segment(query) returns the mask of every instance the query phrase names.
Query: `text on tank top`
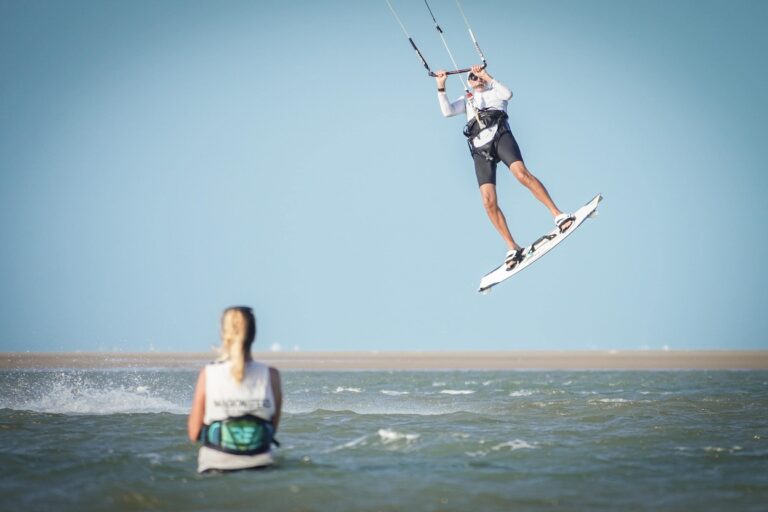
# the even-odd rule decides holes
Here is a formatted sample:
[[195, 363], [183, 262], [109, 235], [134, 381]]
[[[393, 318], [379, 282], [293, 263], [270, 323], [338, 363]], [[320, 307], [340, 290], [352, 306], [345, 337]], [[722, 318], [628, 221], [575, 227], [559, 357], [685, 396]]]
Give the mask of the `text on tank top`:
[[227, 361], [206, 365], [206, 394], [204, 423], [209, 424], [214, 421], [248, 415], [252, 415], [270, 421], [275, 414], [275, 405], [269, 370], [268, 366], [258, 362], [250, 361], [245, 364], [243, 381], [238, 383], [231, 374], [232, 363]]

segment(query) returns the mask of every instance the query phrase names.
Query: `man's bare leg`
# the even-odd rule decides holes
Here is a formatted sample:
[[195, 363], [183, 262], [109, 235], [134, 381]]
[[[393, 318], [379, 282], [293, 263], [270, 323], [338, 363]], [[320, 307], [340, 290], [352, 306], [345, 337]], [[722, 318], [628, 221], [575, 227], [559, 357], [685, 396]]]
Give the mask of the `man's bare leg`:
[[[555, 204], [551, 198], [547, 190], [544, 186], [526, 167], [522, 161], [517, 161], [510, 164], [509, 169], [522, 185], [529, 189], [538, 200], [549, 210], [554, 218], [563, 213]], [[571, 225], [572, 221], [563, 225], [563, 229], [567, 229]]]
[[480, 186], [481, 197], [483, 202], [483, 205], [489, 218], [496, 229], [505, 241], [509, 250], [516, 250], [520, 248], [513, 238], [509, 230], [504, 214], [498, 206], [496, 191], [496, 186], [491, 183], [487, 183]]

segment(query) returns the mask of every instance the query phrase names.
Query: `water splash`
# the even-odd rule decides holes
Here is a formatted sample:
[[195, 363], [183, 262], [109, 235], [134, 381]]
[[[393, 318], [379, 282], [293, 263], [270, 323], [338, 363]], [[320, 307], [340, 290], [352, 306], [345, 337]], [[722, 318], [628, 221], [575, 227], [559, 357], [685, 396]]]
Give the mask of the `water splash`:
[[0, 400], [0, 408], [46, 413], [61, 414], [106, 415], [124, 413], [160, 413], [187, 414], [191, 400], [191, 389], [183, 386], [168, 386], [163, 376], [151, 373], [83, 372], [37, 372], [19, 377], [16, 388], [10, 393], [2, 393]]

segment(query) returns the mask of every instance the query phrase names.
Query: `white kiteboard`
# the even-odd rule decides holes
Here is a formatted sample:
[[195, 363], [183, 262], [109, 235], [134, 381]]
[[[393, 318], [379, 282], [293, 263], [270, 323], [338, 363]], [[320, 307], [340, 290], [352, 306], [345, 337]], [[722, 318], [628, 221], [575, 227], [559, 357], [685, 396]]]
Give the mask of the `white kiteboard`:
[[529, 266], [551, 250], [571, 234], [587, 219], [597, 214], [597, 207], [603, 196], [599, 194], [589, 202], [574, 213], [575, 220], [567, 230], [561, 233], [558, 227], [541, 237], [529, 246], [525, 247], [523, 252], [524, 256], [522, 261], [517, 264], [512, 270], [507, 270], [504, 263], [484, 276], [480, 282], [479, 292], [488, 293], [492, 287], [508, 279]]

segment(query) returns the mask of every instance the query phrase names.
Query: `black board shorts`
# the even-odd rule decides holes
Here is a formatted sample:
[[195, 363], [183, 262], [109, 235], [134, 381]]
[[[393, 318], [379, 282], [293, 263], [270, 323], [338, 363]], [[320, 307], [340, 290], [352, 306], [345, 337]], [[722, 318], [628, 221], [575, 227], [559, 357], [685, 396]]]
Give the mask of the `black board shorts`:
[[485, 157], [479, 154], [472, 155], [473, 157], [478, 186], [486, 184], [496, 184], [496, 168], [499, 161], [503, 162], [507, 167], [517, 161], [523, 161], [520, 149], [511, 131], [505, 131], [496, 142], [496, 153], [497, 157], [492, 161], [488, 161]]

